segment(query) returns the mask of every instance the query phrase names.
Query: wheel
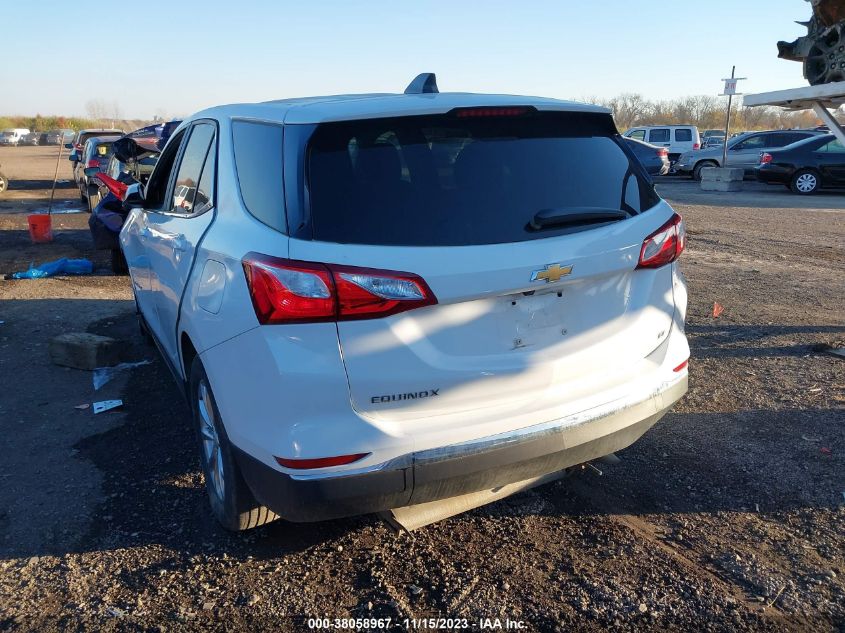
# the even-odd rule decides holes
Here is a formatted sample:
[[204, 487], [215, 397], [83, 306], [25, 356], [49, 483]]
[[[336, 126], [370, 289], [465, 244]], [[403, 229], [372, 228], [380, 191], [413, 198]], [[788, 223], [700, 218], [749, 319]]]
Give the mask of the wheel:
[[702, 177], [701, 173], [703, 169], [708, 168], [714, 167], [718, 167], [718, 164], [713, 161], [701, 161], [694, 166], [693, 173], [693, 178], [697, 181], [701, 181]]
[[845, 80], [845, 22], [838, 22], [824, 30], [810, 35], [813, 39], [804, 62], [804, 74], [811, 85], [816, 85], [841, 81]]
[[277, 519], [277, 515], [257, 502], [248, 487], [237, 465], [214, 398], [207, 375], [198, 355], [192, 362], [190, 381], [190, 397], [195, 427], [200, 449], [200, 459], [212, 512], [220, 524], [227, 530], [240, 531], [261, 526]]
[[794, 193], [802, 195], [810, 195], [816, 193], [820, 187], [820, 181], [819, 176], [815, 171], [807, 169], [802, 169], [795, 173], [791, 181], [790, 189]]
[[8, 181], [5, 176], [1, 172], [0, 174], [0, 193], [2, 193], [7, 189], [8, 185]]

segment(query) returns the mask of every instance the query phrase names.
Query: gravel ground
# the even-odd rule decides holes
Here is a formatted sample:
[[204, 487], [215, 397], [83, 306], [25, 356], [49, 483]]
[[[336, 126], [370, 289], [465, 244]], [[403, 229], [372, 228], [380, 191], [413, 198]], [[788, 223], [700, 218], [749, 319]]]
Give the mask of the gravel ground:
[[[221, 532], [210, 517], [185, 405], [164, 365], [136, 332], [127, 278], [106, 275], [107, 259], [89, 250], [85, 214], [62, 216], [54, 244], [29, 246], [21, 214], [0, 215], [0, 272], [63, 255], [95, 257], [98, 275], [0, 284], [0, 378], [6, 386], [0, 405], [0, 431], [4, 435], [0, 483], [0, 629], [197, 630], [308, 630], [307, 617], [382, 617], [404, 629], [404, 617], [464, 617], [475, 631], [484, 617], [520, 620], [528, 630], [845, 630], [845, 361], [813, 350], [819, 344], [845, 344], [845, 196], [826, 194], [808, 201], [751, 183], [743, 194], [701, 195], [690, 181], [666, 180], [658, 188], [686, 217], [691, 238], [682, 263], [690, 284], [688, 331], [692, 348], [689, 394], [650, 433], [620, 455], [621, 463], [577, 470], [568, 478], [404, 535], [370, 516], [308, 525], [277, 523], [237, 536]], [[153, 363], [125, 373], [94, 393], [90, 373], [50, 365], [45, 346], [54, 334], [85, 329], [124, 339], [127, 360], [151, 359]], [[95, 416], [74, 406], [114, 397], [124, 399], [124, 409]], [[714, 301], [725, 306], [719, 318], [712, 317]]]

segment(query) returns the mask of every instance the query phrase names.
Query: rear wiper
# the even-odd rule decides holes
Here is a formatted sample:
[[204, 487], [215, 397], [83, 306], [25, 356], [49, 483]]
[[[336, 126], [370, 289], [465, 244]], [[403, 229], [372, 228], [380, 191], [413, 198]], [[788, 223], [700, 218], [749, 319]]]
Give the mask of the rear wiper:
[[544, 209], [535, 214], [529, 224], [529, 228], [533, 230], [541, 230], [556, 227], [571, 226], [623, 220], [628, 218], [629, 214], [625, 211], [596, 207], [564, 207]]

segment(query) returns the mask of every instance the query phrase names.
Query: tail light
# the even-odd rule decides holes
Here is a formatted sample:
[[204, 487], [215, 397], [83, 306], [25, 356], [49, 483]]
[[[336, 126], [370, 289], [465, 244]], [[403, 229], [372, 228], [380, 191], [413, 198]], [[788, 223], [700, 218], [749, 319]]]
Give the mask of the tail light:
[[256, 316], [261, 324], [320, 322], [380, 318], [437, 303], [436, 297], [422, 278], [410, 273], [282, 259], [250, 252], [242, 261]]
[[699, 150], [701, 146], [701, 144], [699, 143], [694, 143], [693, 146], [693, 150]]
[[500, 117], [510, 117], [527, 115], [536, 112], [536, 108], [532, 106], [511, 106], [507, 107], [468, 107], [456, 108], [450, 111], [451, 114], [459, 118]]
[[669, 221], [647, 237], [643, 242], [637, 268], [657, 268], [675, 261], [684, 250], [686, 241], [685, 225], [681, 216], [675, 212]]
[[100, 161], [97, 159], [90, 159], [87, 164], [87, 168], [99, 168], [100, 166]]
[[657, 156], [661, 158], [668, 158], [668, 149], [664, 148], [659, 148], [657, 151]]
[[765, 152], [761, 154], [760, 159], [760, 164], [764, 164], [771, 163], [773, 159], [773, 156], [769, 153]]

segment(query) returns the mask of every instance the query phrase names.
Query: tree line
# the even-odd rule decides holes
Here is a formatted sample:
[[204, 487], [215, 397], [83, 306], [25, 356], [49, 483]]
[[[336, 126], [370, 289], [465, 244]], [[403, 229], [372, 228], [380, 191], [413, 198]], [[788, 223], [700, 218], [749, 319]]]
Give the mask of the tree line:
[[[692, 96], [667, 100], [649, 100], [639, 94], [626, 93], [610, 99], [590, 98], [583, 100], [610, 108], [613, 112], [618, 129], [623, 132], [632, 127], [646, 125], [692, 124], [701, 129], [724, 129], [727, 106], [727, 98], [704, 95]], [[814, 127], [822, 123], [811, 110], [791, 111], [776, 107], [742, 107], [741, 98], [734, 101], [731, 114], [731, 133], [749, 130], [804, 128]]]

